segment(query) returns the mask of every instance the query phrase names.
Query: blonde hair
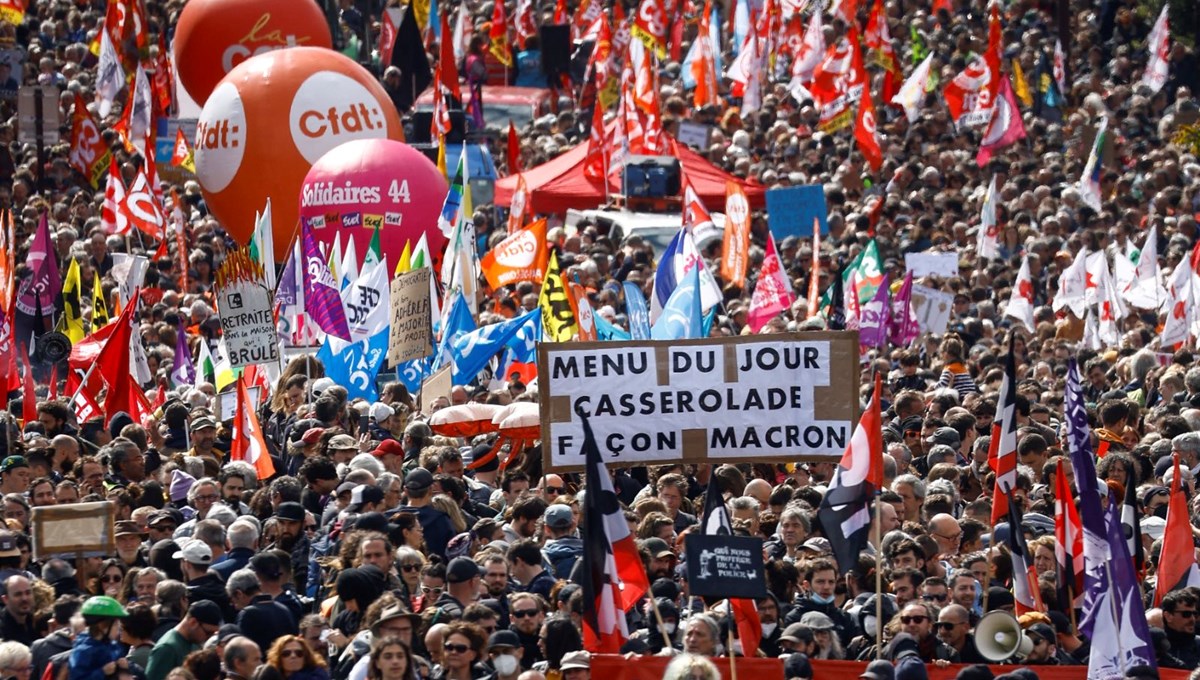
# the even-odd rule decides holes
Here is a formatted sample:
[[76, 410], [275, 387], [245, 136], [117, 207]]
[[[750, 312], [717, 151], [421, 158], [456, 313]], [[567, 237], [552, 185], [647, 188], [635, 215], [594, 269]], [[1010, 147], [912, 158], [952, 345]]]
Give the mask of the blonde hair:
[[465, 519], [459, 507], [448, 495], [442, 494], [438, 494], [433, 497], [431, 502], [432, 506], [446, 514], [450, 519], [456, 534], [464, 532], [467, 528]]

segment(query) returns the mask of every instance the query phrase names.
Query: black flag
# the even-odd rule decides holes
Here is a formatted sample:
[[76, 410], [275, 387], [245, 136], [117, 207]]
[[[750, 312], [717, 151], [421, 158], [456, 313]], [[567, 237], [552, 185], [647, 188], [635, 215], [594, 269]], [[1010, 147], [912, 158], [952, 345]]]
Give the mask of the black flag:
[[397, 31], [392, 57], [392, 64], [401, 70], [401, 84], [397, 93], [393, 95], [393, 101], [399, 113], [403, 114], [409, 110], [417, 98], [432, 83], [433, 77], [423, 45], [420, 29], [417, 25], [415, 15], [410, 6], [405, 12]]

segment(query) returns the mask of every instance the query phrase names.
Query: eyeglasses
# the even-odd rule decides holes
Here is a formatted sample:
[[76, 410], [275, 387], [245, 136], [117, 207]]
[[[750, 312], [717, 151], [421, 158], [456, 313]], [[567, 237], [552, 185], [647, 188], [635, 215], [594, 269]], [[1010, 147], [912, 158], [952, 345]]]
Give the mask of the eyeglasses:
[[315, 524], [313, 525], [307, 525], [304, 527], [305, 531], [311, 532], [315, 532], [317, 530], [317, 526]]
[[401, 565], [402, 570], [406, 572], [413, 572], [418, 571], [422, 566], [418, 563], [408, 563]]
[[915, 623], [919, 624], [928, 621], [929, 617], [922, 615], [915, 615], [911, 616], [902, 616], [900, 619], [903, 624], [908, 624]]
[[439, 594], [443, 591], [443, 587], [437, 587], [421, 586], [422, 593], [428, 594], [435, 593], [439, 593]]
[[536, 609], [514, 610], [511, 615], [515, 618], [524, 618], [536, 616], [541, 610], [534, 608]]
[[962, 622], [937, 622], [936, 625], [939, 628], [943, 630], [951, 630]]
[[119, 583], [123, 580], [123, 576], [119, 575], [105, 575], [101, 578], [101, 582], [106, 583]]
[[926, 601], [945, 602], [948, 598], [948, 594], [926, 594], [922, 596], [922, 599]]
[[1197, 614], [1197, 610], [1179, 610], [1171, 613], [1176, 616], [1180, 616], [1186, 618], [1195, 618]]
[[937, 533], [933, 534], [936, 536], [944, 539], [950, 541], [957, 541], [961, 539], [963, 533], [960, 531], [959, 533], [949, 536]]
[[471, 648], [467, 645], [463, 644], [456, 644], [446, 643], [443, 647], [444, 651], [459, 654], [465, 653]]
[[291, 648], [282, 650], [281, 655], [283, 658], [294, 657], [300, 658], [304, 656], [304, 651], [300, 649]]
[[564, 487], [556, 486], [548, 486], [544, 488], [545, 493], [549, 494], [560, 495], [565, 491]]

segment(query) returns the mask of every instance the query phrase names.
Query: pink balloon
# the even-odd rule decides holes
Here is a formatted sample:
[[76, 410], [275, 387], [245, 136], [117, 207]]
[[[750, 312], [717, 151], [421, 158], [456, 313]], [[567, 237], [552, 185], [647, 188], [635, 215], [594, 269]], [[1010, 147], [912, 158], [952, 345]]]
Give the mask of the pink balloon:
[[348, 238], [353, 239], [360, 263], [367, 251], [376, 225], [380, 226], [381, 249], [389, 267], [395, 267], [407, 242], [412, 249], [424, 232], [436, 266], [440, 261], [446, 240], [436, 224], [448, 189], [447, 181], [434, 163], [419, 151], [402, 142], [386, 139], [361, 139], [340, 145], [327, 152], [312, 165], [301, 186], [299, 201], [299, 218], [311, 227], [313, 235], [320, 242], [330, 244], [338, 234], [344, 251]]

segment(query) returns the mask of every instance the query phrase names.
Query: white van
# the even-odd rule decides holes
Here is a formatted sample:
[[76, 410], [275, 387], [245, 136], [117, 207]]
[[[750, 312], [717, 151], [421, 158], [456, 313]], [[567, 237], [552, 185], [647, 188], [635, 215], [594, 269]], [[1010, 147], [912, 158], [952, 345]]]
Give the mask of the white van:
[[[610, 237], [617, 246], [628, 236], [637, 235], [652, 246], [656, 258], [663, 253], [682, 226], [682, 215], [678, 213], [657, 213], [639, 212], [617, 209], [594, 209], [582, 210], [568, 209], [565, 223], [568, 236], [576, 233], [576, 225], [584, 220], [601, 225], [608, 225]], [[697, 248], [702, 251], [711, 241], [723, 239], [724, 213], [712, 213], [713, 225], [700, 227], [694, 231]]]

